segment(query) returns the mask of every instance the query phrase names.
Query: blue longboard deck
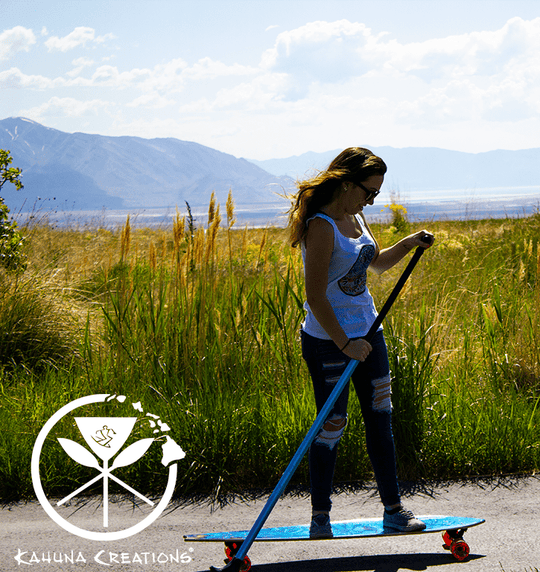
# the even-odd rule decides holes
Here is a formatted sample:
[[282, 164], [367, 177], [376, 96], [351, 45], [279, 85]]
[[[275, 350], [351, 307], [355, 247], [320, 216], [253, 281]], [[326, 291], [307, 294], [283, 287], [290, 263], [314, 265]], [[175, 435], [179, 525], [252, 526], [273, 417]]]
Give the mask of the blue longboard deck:
[[[402, 532], [383, 527], [383, 522], [382, 518], [343, 521], [339, 522], [332, 522], [333, 539], [342, 539], [364, 537], [395, 536], [414, 534], [422, 534], [451, 531], [465, 529], [485, 523], [484, 519], [447, 516], [419, 516], [418, 518], [426, 523], [426, 529], [422, 531]], [[299, 541], [320, 540], [324, 539], [309, 539], [309, 525], [267, 528], [262, 528], [254, 541]], [[184, 540], [189, 542], [193, 541], [214, 542], [241, 542], [247, 537], [249, 530], [240, 531], [220, 532], [188, 535], [184, 535]]]

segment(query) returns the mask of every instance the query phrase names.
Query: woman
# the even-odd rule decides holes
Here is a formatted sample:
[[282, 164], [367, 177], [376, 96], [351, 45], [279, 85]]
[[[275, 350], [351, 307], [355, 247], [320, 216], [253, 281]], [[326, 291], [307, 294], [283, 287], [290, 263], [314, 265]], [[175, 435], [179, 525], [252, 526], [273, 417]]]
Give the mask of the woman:
[[[372, 298], [366, 285], [367, 267], [379, 274], [392, 267], [417, 246], [428, 248], [433, 242], [433, 236], [425, 230], [411, 235], [381, 251], [367, 224], [362, 211], [368, 205], [372, 205], [381, 188], [387, 168], [383, 160], [364, 148], [348, 148], [335, 158], [326, 170], [311, 179], [300, 182], [289, 215], [290, 238], [293, 247], [301, 245], [305, 272], [306, 314], [301, 333], [303, 355], [313, 381], [317, 410], [320, 411], [350, 360], [354, 359], [360, 362], [351, 378], [360, 402], [365, 425], [367, 450], [372, 463], [381, 499], [384, 506], [384, 526], [401, 531], [422, 530], [426, 526], [402, 505], [398, 486], [391, 416], [391, 385], [387, 350], [381, 327], [369, 343], [363, 339], [377, 315]], [[330, 498], [338, 445], [347, 423], [348, 384], [310, 447], [309, 457], [312, 509], [310, 536], [314, 538], [333, 537], [329, 515], [331, 507]], [[430, 243], [420, 240], [428, 235]]]

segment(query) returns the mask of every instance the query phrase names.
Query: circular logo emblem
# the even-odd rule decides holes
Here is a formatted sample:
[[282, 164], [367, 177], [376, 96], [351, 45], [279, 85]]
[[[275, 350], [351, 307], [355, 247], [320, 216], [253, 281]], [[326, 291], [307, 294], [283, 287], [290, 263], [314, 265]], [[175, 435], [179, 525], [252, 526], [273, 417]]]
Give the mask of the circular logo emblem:
[[[129, 537], [141, 531], [155, 521], [163, 512], [173, 495], [177, 476], [177, 461], [185, 457], [185, 453], [169, 434], [170, 427], [157, 415], [144, 411], [140, 402], [126, 403], [126, 397], [108, 394], [94, 394], [74, 400], [57, 411], [46, 423], [40, 432], [34, 445], [31, 464], [32, 481], [37, 498], [46, 512], [57, 524], [70, 533], [91, 540], [117, 540]], [[59, 500], [51, 502], [45, 492], [40, 473], [41, 458], [45, 447], [48, 451], [60, 448], [60, 454], [65, 456], [65, 466], [80, 465], [90, 470], [91, 477], [83, 484]], [[168, 470], [164, 491], [158, 503], [140, 493], [127, 482], [118, 476], [118, 469], [134, 466], [147, 455], [151, 455], [151, 447], [161, 456], [161, 470]], [[74, 499], [97, 486], [102, 494], [102, 515], [101, 530], [86, 530], [63, 517], [58, 511]], [[111, 531], [110, 496], [113, 485], [115, 490], [129, 494], [150, 511], [137, 523], [127, 528], [121, 528]], [[121, 415], [115, 415], [115, 409], [121, 409]], [[125, 416], [126, 408], [130, 414]], [[161, 451], [155, 449], [161, 445]]]

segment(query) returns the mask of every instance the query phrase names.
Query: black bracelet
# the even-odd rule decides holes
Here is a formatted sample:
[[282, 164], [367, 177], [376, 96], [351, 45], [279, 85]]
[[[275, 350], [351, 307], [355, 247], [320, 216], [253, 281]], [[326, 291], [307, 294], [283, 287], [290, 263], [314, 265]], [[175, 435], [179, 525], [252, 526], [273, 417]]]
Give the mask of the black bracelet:
[[348, 341], [346, 343], [340, 351], [343, 352], [348, 345], [350, 343], [351, 339], [348, 339]]

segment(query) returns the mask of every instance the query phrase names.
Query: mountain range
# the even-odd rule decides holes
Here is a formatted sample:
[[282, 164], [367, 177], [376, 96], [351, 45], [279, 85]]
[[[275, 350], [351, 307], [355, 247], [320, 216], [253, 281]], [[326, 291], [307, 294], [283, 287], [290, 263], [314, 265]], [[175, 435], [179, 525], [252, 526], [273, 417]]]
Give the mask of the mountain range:
[[[295, 180], [327, 166], [340, 150], [317, 153], [310, 152], [293, 157], [260, 161], [239, 158], [196, 143], [170, 138], [147, 139], [127, 136], [114, 137], [80, 133], [67, 133], [47, 127], [26, 118], [8, 118], [0, 121], [0, 148], [11, 151], [14, 167], [22, 168], [24, 189], [17, 192], [12, 184], [2, 187], [2, 195], [12, 212], [32, 210], [39, 201], [48, 200], [64, 210], [137, 209], [157, 209], [183, 207], [186, 200], [191, 206], [207, 207], [212, 191], [223, 206], [231, 188], [236, 205], [251, 205], [256, 208], [280, 202], [279, 194], [293, 189]], [[415, 148], [369, 147], [372, 151], [382, 157], [388, 166], [385, 187], [398, 192], [413, 192], [428, 199], [442, 192], [445, 196], [452, 197], [452, 190], [501, 188], [540, 187], [540, 149], [490, 151], [476, 154], [432, 148]]]
[[250, 162], [196, 143], [170, 138], [145, 139], [137, 137], [112, 137], [81, 133], [67, 133], [47, 127], [25, 118], [9, 118], [0, 121], [0, 148], [9, 150], [13, 159], [12, 166], [22, 168], [23, 191], [16, 191], [14, 185], [5, 185], [1, 194], [12, 211], [29, 210], [35, 207], [36, 201], [51, 200], [58, 207], [71, 210], [98, 210], [104, 207], [110, 209], [183, 207], [186, 200], [191, 206], [208, 205], [211, 193], [215, 192], [217, 201], [224, 205], [230, 189], [237, 204], [276, 202], [276, 195], [292, 184], [291, 178], [275, 176]]
[[[384, 160], [388, 168], [385, 178], [385, 186], [395, 190], [432, 191], [497, 187], [515, 188], [520, 187], [540, 186], [540, 148], [513, 151], [509, 150], [496, 150], [476, 154], [435, 148], [419, 148], [415, 147], [401, 148], [368, 146], [370, 150]], [[323, 169], [340, 153], [341, 149], [320, 153], [310, 152], [297, 156], [282, 159], [254, 160], [252, 162], [270, 173], [294, 178], [301, 178], [316, 170]]]

